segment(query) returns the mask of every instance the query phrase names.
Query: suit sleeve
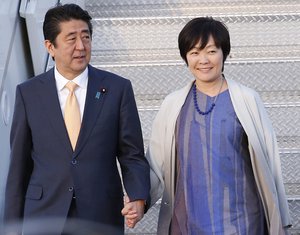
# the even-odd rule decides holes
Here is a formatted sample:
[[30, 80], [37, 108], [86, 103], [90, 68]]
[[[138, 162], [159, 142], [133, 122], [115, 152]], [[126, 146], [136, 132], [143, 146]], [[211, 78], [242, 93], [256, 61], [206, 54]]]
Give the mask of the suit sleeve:
[[26, 115], [26, 111], [20, 87], [18, 86], [16, 90], [16, 98], [10, 137], [11, 154], [10, 155], [10, 164], [6, 184], [5, 196], [4, 217], [4, 222], [11, 222], [19, 220], [23, 217], [25, 195], [28, 183], [32, 170], [32, 166], [31, 153], [32, 145], [31, 134]]
[[124, 186], [127, 193], [131, 201], [136, 200], [142, 199], [146, 200], [149, 196], [150, 184], [150, 173], [149, 165], [144, 155], [143, 139], [142, 135], [141, 126], [137, 109], [133, 91], [130, 81], [126, 80], [126, 83], [124, 87], [122, 97], [120, 110], [119, 129], [119, 149], [118, 158], [121, 167]]

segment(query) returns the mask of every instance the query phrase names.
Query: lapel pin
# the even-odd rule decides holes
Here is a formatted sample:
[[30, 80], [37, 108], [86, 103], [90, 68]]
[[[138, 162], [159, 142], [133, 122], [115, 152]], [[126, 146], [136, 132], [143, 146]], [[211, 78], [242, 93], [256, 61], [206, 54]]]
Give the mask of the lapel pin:
[[97, 99], [99, 99], [101, 95], [102, 94], [106, 93], [106, 88], [100, 88], [100, 91], [97, 91], [95, 97]]
[[96, 94], [95, 98], [98, 99], [100, 98], [100, 94], [102, 94], [98, 91]]

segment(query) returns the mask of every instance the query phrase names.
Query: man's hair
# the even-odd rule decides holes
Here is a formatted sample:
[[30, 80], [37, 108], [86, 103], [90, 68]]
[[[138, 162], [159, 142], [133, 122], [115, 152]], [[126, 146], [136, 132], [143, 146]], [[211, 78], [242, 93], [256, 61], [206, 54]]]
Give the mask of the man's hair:
[[224, 63], [226, 59], [230, 52], [230, 38], [228, 30], [226, 26], [222, 22], [215, 20], [211, 17], [198, 17], [200, 18], [195, 18], [188, 22], [184, 27], [180, 33], [178, 39], [178, 44], [181, 56], [188, 66], [188, 64], [186, 56], [189, 51], [197, 45], [200, 40], [201, 46], [200, 44], [200, 49], [204, 49], [208, 42], [210, 35], [214, 40], [215, 44], [217, 48], [221, 48], [223, 55], [223, 66], [224, 68]]
[[61, 31], [60, 27], [60, 23], [69, 21], [73, 19], [77, 20], [81, 20], [87, 23], [90, 33], [91, 37], [92, 35], [92, 26], [91, 22], [92, 18], [87, 11], [84, 10], [79, 6], [75, 4], [63, 4], [65, 5], [58, 4], [58, 5], [48, 10], [45, 16], [43, 25], [43, 29], [44, 39], [49, 41], [55, 45], [55, 41], [57, 36], [60, 32]]

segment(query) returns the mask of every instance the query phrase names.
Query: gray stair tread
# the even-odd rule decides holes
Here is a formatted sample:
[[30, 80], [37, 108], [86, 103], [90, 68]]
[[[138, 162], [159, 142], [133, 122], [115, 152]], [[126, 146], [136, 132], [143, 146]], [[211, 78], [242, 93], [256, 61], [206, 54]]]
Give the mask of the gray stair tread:
[[[141, 19], [137, 18], [131, 19], [115, 19], [98, 20], [94, 22], [95, 28], [95, 32], [93, 36], [93, 46], [95, 50], [106, 50], [155, 49], [172, 49], [177, 48], [177, 38], [180, 31], [191, 18], [175, 18]], [[294, 28], [299, 28], [300, 20], [300, 15], [295, 15], [259, 17], [258, 19], [256, 16], [243, 17], [232, 16], [228, 17], [225, 16], [219, 19], [226, 23], [229, 29], [233, 48], [235, 47], [250, 46], [248, 47], [264, 46], [299, 45], [300, 31]]]
[[[92, 59], [92, 63], [103, 66], [119, 66], [117, 65], [131, 66], [143, 64], [149, 64], [180, 63], [182, 60], [179, 54], [178, 48], [164, 49], [141, 49], [131, 48], [133, 49], [107, 50], [93, 50]], [[240, 62], [247, 61], [270, 61], [287, 60], [292, 61], [299, 60], [300, 48], [300, 42], [299, 45], [292, 44], [294, 45], [258, 46], [233, 46], [230, 53], [229, 57], [230, 61]], [[95, 44], [94, 47], [98, 47]]]
[[[225, 67], [225, 76], [253, 88], [259, 92], [264, 92], [264, 97], [270, 97], [263, 101], [267, 102], [269, 98], [271, 100], [279, 100], [279, 103], [283, 101], [283, 97], [289, 98], [285, 102], [299, 102], [299, 98], [300, 84], [299, 79], [300, 65], [300, 61], [280, 61], [258, 62], [246, 62], [238, 63], [229, 61]], [[128, 66], [122, 65], [110, 67], [104, 66], [99, 67], [121, 75], [131, 80], [133, 85], [137, 100], [154, 100], [154, 101], [162, 99], [168, 94], [186, 85], [193, 78], [183, 62], [171, 64], [145, 64]], [[272, 98], [271, 94], [277, 95]], [[271, 91], [270, 95], [266, 94]], [[142, 86], [138, 85], [142, 83]]]
[[86, 5], [87, 8], [95, 18], [130, 17], [148, 17], [171, 16], [178, 16], [187, 15], [191, 16], [206, 15], [224, 15], [228, 14], [237, 15], [258, 15], [275, 14], [279, 15], [288, 13], [292, 14], [300, 9], [297, 0], [276, 1], [276, 0], [249, 1], [233, 0], [229, 1], [223, 0], [201, 0], [203, 1], [190, 0], [186, 1], [178, 0], [164, 1], [166, 0], [139, 0], [138, 5], [136, 0], [125, 0], [121, 1], [117, 0], [89, 0]]

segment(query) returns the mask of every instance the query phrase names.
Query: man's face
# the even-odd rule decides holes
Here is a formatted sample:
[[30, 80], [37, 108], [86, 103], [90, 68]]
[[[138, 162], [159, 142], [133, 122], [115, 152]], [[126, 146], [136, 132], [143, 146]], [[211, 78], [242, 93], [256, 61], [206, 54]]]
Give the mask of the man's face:
[[69, 21], [59, 23], [60, 32], [57, 36], [55, 41], [55, 45], [48, 40], [45, 41], [46, 47], [50, 55], [54, 58], [57, 69], [62, 75], [68, 79], [72, 80], [77, 76], [84, 71], [90, 61], [91, 55], [91, 37], [89, 29], [87, 23], [81, 20], [73, 19]]

